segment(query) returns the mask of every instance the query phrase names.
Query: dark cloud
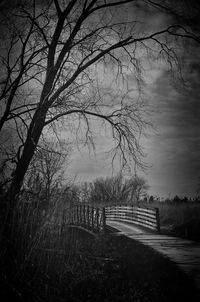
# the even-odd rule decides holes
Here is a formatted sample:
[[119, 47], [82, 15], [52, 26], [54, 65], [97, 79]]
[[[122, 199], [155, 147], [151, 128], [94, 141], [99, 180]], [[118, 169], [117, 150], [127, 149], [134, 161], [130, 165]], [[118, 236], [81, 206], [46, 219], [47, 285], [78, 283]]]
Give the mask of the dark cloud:
[[173, 17], [174, 18], [174, 22], [175, 24], [179, 23], [180, 25], [189, 27], [194, 31], [198, 31], [200, 27], [200, 21], [199, 17], [200, 7], [200, 1], [198, 0], [175, 0], [177, 1], [171, 0], [156, 0], [152, 1], [149, 1], [150, 3], [150, 7], [154, 7], [160, 11], [161, 12], [169, 15]]
[[155, 163], [155, 167], [156, 173], [159, 168], [166, 171], [161, 178], [166, 181], [166, 188], [172, 189], [168, 193], [186, 195], [194, 195], [196, 190], [197, 182], [200, 176], [200, 89], [200, 59], [196, 49], [191, 49], [185, 58], [185, 63], [183, 67], [183, 75], [185, 82], [175, 83], [170, 76], [168, 71], [163, 71], [162, 75], [155, 82], [151, 91], [154, 104], [157, 108], [157, 112], [155, 115], [155, 122], [157, 129], [159, 135], [154, 137], [154, 144], [157, 146], [153, 149], [157, 155], [160, 154], [160, 161]]

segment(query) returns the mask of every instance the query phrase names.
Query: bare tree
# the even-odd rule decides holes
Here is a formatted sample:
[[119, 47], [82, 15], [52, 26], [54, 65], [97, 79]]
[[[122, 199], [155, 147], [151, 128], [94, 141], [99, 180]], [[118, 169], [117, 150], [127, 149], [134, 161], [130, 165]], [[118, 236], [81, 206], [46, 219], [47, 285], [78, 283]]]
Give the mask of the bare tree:
[[120, 173], [114, 177], [106, 178], [100, 178], [95, 180], [90, 186], [89, 201], [93, 202], [102, 203], [110, 203], [114, 204], [119, 203], [131, 203], [138, 202], [141, 198], [145, 196], [149, 187], [146, 180], [144, 178], [136, 176], [129, 179], [124, 179], [121, 173]]
[[[38, 4], [34, 1], [26, 3], [20, 3], [12, 12], [11, 16], [6, 16], [8, 21], [5, 25], [12, 32], [7, 47], [1, 58], [4, 70], [6, 70], [5, 77], [1, 79], [1, 96], [4, 103], [3, 107], [4, 111], [1, 122], [2, 125], [10, 120], [16, 124], [16, 130], [21, 142], [16, 153], [16, 166], [13, 171], [11, 185], [9, 191], [10, 200], [14, 203], [15, 197], [19, 191], [41, 135], [45, 128], [52, 127], [57, 120], [69, 118], [72, 114], [80, 124], [85, 122], [86, 132], [86, 141], [92, 141], [91, 118], [95, 117], [109, 125], [116, 144], [114, 149], [119, 151], [125, 162], [127, 154], [131, 155], [136, 163], [140, 163], [141, 150], [138, 142], [146, 122], [143, 104], [137, 101], [133, 102], [133, 96], [128, 92], [125, 99], [122, 95], [117, 97], [117, 91], [112, 91], [112, 101], [108, 101], [101, 89], [93, 89], [97, 85], [100, 75], [97, 71], [102, 66], [109, 65], [115, 78], [124, 77], [126, 69], [131, 67], [137, 79], [140, 79], [140, 53], [144, 51], [147, 55], [155, 44], [154, 49], [164, 57], [172, 65], [177, 62], [177, 56], [174, 49], [174, 38], [188, 38], [199, 42], [199, 38], [195, 34], [179, 24], [168, 24], [164, 27], [153, 31], [149, 30], [141, 30], [141, 23], [136, 20], [134, 13], [125, 19], [123, 13], [119, 18], [118, 12], [123, 10], [137, 10], [138, 1], [130, 0], [117, 1], [87, 0], [83, 1], [73, 0], [63, 2], [56, 0]], [[152, 9], [162, 9], [160, 2], [144, 1], [140, 0], [139, 3]], [[95, 99], [90, 91], [99, 91]], [[20, 96], [20, 105], [17, 106], [16, 98]], [[173, 39], [164, 40], [167, 35]]]
[[102, 203], [116, 203], [121, 200], [123, 188], [122, 178], [122, 174], [117, 175], [118, 176], [107, 178], [99, 178], [94, 181], [90, 186], [91, 187], [90, 194], [90, 200], [91, 202]]
[[112, 179], [110, 178], [105, 178], [107, 179], [101, 178], [97, 179], [91, 184], [90, 198], [90, 201], [96, 203], [108, 203], [112, 202], [112, 201], [115, 196], [114, 197], [113, 192]]
[[25, 178], [24, 188], [29, 191], [37, 194], [39, 198], [43, 197], [49, 205], [51, 200], [54, 195], [58, 194], [58, 191], [62, 186], [64, 182], [64, 174], [66, 171], [69, 157], [70, 149], [66, 143], [62, 142], [59, 144], [51, 141], [47, 141], [39, 145], [35, 153], [31, 162]]
[[83, 182], [85, 183], [80, 184], [80, 201], [84, 203], [87, 203], [91, 201], [90, 198], [91, 200], [91, 195], [92, 183], [87, 182]]
[[143, 197], [145, 197], [149, 188], [149, 186], [146, 179], [142, 177], [136, 176], [135, 176], [128, 180], [127, 181], [127, 186], [129, 189], [129, 202], [131, 202], [131, 203], [140, 201]]

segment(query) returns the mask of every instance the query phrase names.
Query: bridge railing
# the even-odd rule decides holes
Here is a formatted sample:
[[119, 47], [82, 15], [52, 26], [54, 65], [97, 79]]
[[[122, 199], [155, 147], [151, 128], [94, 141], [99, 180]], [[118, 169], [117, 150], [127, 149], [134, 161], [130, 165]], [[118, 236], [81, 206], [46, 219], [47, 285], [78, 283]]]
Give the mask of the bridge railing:
[[64, 211], [63, 214], [63, 223], [66, 224], [73, 226], [79, 226], [84, 228], [95, 233], [103, 232], [105, 231], [106, 221], [105, 212], [105, 208], [99, 208], [86, 205], [75, 205], [69, 209]]
[[95, 233], [105, 232], [106, 227], [106, 223], [110, 221], [118, 221], [126, 223], [130, 223], [150, 229], [155, 231], [160, 232], [159, 212], [158, 208], [143, 207], [139, 207], [130, 205], [117, 205], [99, 208], [83, 204], [78, 204], [71, 207], [63, 212], [63, 225], [79, 226], [84, 228]]
[[114, 206], [110, 206], [105, 208], [106, 214], [106, 221], [113, 221], [111, 220], [118, 221], [128, 223], [132, 223], [155, 231], [160, 232], [159, 212], [158, 208], [138, 207], [130, 205], [118, 205]]

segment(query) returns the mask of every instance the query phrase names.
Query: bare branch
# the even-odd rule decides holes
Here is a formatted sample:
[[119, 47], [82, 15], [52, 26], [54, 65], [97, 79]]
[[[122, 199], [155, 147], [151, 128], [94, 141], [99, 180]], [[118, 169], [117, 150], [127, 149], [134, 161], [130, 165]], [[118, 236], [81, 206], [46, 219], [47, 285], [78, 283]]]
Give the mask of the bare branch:
[[54, 0], [54, 2], [56, 9], [57, 12], [59, 17], [61, 16], [62, 12], [59, 5], [58, 0]]
[[106, 3], [102, 5], [100, 5], [90, 10], [90, 14], [97, 10], [104, 9], [104, 8], [113, 7], [122, 6], [122, 5], [130, 3], [136, 1], [134, 0], [125, 0], [123, 1], [117, 1], [109, 3]]

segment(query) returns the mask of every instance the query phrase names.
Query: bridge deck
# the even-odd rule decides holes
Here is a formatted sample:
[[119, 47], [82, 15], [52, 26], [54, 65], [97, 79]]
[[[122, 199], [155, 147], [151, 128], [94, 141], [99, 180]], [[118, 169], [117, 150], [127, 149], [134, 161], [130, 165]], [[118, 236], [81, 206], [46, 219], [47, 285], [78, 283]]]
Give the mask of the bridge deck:
[[138, 227], [132, 225], [128, 225], [120, 222], [112, 221], [107, 221], [106, 224], [111, 227], [119, 231], [119, 234], [123, 234], [130, 238], [131, 238], [151, 247], [164, 255], [177, 264], [179, 268], [188, 274], [194, 281], [198, 289], [200, 289], [200, 243], [195, 242], [175, 237], [153, 233], [147, 232], [143, 230]]

